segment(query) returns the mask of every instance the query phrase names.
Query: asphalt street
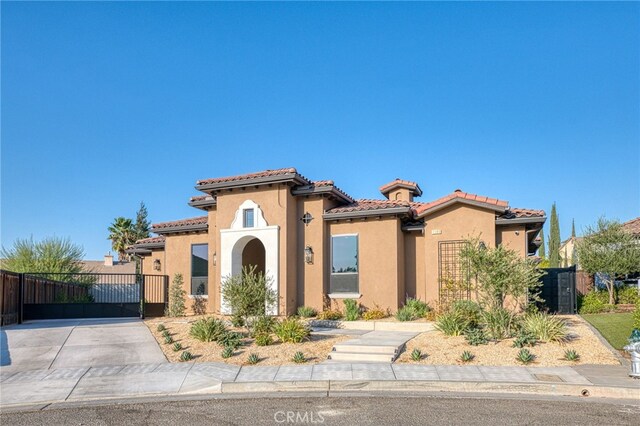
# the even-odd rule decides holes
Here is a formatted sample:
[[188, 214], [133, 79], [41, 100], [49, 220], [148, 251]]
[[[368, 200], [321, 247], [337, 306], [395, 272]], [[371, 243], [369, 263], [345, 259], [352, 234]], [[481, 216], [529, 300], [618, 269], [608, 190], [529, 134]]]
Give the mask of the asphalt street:
[[553, 400], [477, 398], [443, 396], [423, 397], [346, 397], [303, 398], [212, 399], [204, 400], [162, 401], [140, 403], [82, 406], [71, 408], [54, 409], [50, 407], [38, 411], [20, 412], [6, 412], [1, 415], [2, 424], [15, 426], [30, 425], [172, 425], [180, 424], [203, 425], [278, 425], [301, 424], [350, 425], [428, 425], [437, 424], [460, 425], [624, 425], [637, 425], [640, 417], [640, 401], [636, 404], [589, 399], [579, 400], [557, 399]]

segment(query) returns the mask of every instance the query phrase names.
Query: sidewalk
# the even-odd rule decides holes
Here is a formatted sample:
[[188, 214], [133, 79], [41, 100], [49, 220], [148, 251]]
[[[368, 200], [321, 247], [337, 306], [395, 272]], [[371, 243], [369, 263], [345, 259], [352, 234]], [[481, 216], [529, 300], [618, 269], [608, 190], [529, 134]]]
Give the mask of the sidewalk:
[[268, 392], [272, 397], [274, 392], [315, 394], [324, 396], [336, 393], [403, 391], [412, 393], [449, 391], [462, 392], [482, 392], [607, 397], [640, 400], [640, 381], [629, 378], [623, 366], [533, 367], [445, 366], [379, 363], [331, 363], [311, 365], [267, 366], [237, 366], [220, 363], [190, 363], [175, 364], [163, 363], [21, 371], [17, 372], [0, 371], [0, 405], [7, 407], [13, 405], [28, 405], [133, 397], [255, 393]]

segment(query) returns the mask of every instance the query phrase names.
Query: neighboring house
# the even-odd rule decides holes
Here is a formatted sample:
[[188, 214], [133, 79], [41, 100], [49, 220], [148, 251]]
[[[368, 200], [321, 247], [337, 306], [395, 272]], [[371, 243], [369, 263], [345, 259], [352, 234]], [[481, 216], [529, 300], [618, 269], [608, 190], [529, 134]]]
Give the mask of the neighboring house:
[[113, 256], [109, 254], [104, 256], [104, 260], [84, 260], [81, 262], [84, 270], [96, 273], [107, 274], [111, 273], [128, 274], [135, 274], [136, 272], [135, 262], [121, 262], [113, 260]]
[[635, 218], [624, 223], [623, 224], [623, 228], [632, 233], [635, 237], [640, 238], [640, 217]]
[[228, 177], [199, 180], [195, 188], [206, 194], [190, 198], [189, 205], [206, 212], [205, 216], [153, 224], [151, 231], [159, 236], [138, 241], [129, 251], [143, 258], [143, 273], [182, 274], [188, 294], [194, 295], [200, 292], [208, 296], [209, 311], [228, 313], [219, 291], [225, 277], [239, 273], [244, 265], [255, 265], [271, 279], [272, 288], [277, 292], [279, 303], [269, 313], [282, 315], [294, 313], [299, 306], [306, 305], [320, 310], [334, 300], [353, 298], [366, 307], [380, 306], [395, 311], [404, 304], [406, 297], [416, 297], [432, 303], [450, 295], [450, 282], [459, 282], [468, 287], [456, 290], [456, 297], [467, 298], [471, 293], [458, 261], [458, 252], [465, 239], [478, 235], [487, 246], [505, 244], [523, 256], [534, 255], [537, 249], [535, 240], [546, 218], [543, 211], [509, 207], [507, 201], [471, 194], [459, 190], [430, 202], [413, 201], [423, 193], [417, 183], [397, 179], [379, 188], [385, 199], [354, 199], [329, 180], [311, 181], [291, 168]]
[[[576, 249], [576, 245], [583, 237], [571, 237], [561, 243], [559, 251], [560, 253], [560, 267], [569, 266], [573, 266], [573, 262], [572, 262], [574, 250]], [[579, 271], [580, 267], [578, 263], [576, 267]]]

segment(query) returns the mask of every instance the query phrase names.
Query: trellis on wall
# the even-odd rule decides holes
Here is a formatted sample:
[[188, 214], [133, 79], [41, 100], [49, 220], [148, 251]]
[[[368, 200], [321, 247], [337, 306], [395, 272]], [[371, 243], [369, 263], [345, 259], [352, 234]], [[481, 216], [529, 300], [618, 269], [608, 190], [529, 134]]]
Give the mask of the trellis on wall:
[[471, 290], [469, 268], [465, 266], [460, 258], [460, 250], [468, 243], [464, 240], [452, 240], [450, 241], [442, 241], [438, 243], [439, 283], [439, 299], [441, 304], [445, 306], [457, 300], [465, 300], [470, 298]]

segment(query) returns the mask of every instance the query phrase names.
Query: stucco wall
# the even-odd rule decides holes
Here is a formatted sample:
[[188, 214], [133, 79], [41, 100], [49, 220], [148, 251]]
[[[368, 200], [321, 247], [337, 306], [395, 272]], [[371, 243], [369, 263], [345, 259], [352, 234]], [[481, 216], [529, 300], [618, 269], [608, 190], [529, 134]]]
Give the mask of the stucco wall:
[[[395, 311], [403, 303], [404, 282], [400, 282], [404, 277], [404, 245], [401, 233], [399, 219], [395, 218], [367, 219], [365, 220], [355, 220], [351, 222], [329, 222], [329, 235], [352, 234], [358, 234], [359, 240], [359, 291], [362, 296], [358, 301], [367, 308], [378, 306]], [[327, 260], [327, 269], [331, 261]]]
[[525, 229], [524, 225], [520, 225], [516, 226], [501, 226], [497, 228], [496, 235], [496, 245], [501, 244], [515, 251], [523, 257], [527, 257], [527, 242]]
[[439, 242], [446, 241], [464, 240], [474, 236], [479, 236], [488, 247], [495, 246], [496, 236], [495, 213], [494, 211], [464, 204], [455, 204], [433, 213], [425, 217], [424, 255], [425, 263], [425, 294], [424, 299], [434, 306], [439, 301]]
[[[151, 254], [143, 258], [142, 263], [142, 270], [144, 274], [159, 275], [164, 275], [166, 263], [165, 262], [165, 250], [153, 250]], [[153, 264], [155, 260], [160, 260], [160, 270], [158, 271], [153, 269]]]

